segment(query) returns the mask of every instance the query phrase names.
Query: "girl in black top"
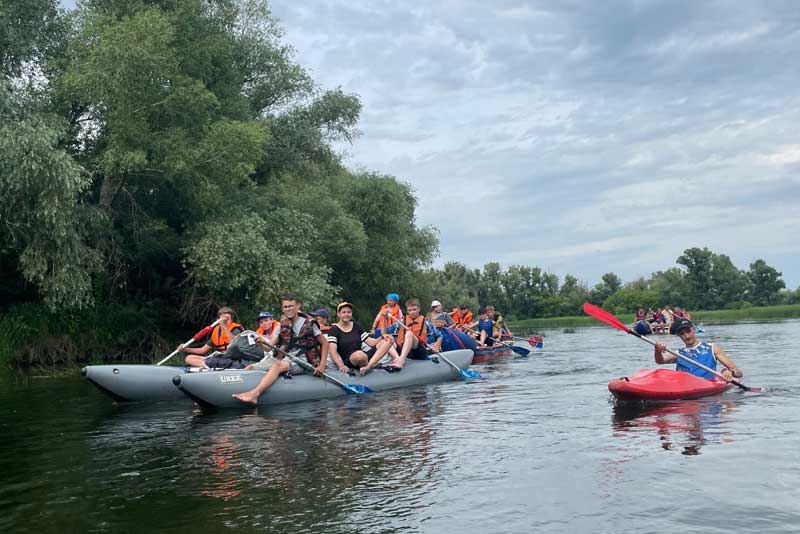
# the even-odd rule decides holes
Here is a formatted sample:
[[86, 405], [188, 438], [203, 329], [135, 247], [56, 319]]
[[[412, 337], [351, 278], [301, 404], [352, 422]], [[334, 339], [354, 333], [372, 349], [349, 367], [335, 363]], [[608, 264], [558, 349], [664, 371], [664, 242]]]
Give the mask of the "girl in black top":
[[[332, 325], [327, 334], [329, 353], [332, 360], [337, 366], [341, 372], [346, 373], [351, 369], [359, 368], [362, 375], [369, 371], [382, 357], [394, 347], [394, 341], [391, 336], [387, 335], [377, 339], [370, 337], [361, 324], [352, 320], [352, 305], [347, 302], [342, 302], [337, 307], [338, 321]], [[368, 351], [363, 349], [364, 344], [369, 346]]]

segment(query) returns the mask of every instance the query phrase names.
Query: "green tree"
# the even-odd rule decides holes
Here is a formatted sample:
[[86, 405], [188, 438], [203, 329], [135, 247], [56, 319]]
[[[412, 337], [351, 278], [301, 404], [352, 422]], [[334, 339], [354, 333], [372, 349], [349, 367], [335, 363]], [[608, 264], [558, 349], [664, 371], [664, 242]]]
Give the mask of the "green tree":
[[658, 295], [656, 291], [620, 288], [607, 298], [603, 305], [604, 308], [618, 314], [636, 312], [639, 307], [655, 309], [658, 305]]
[[683, 304], [685, 306], [702, 309], [710, 309], [714, 299], [712, 292], [712, 285], [713, 253], [707, 248], [700, 249], [695, 247], [686, 250], [676, 261], [679, 265], [683, 265], [687, 270], [685, 276], [689, 290], [688, 301]]
[[579, 282], [577, 278], [567, 273], [558, 294], [560, 305], [559, 315], [568, 316], [580, 315], [583, 303], [589, 301], [589, 291], [587, 286]]
[[622, 281], [614, 272], [610, 272], [604, 274], [601, 278], [602, 281], [594, 287], [590, 294], [590, 299], [593, 304], [602, 305], [608, 297], [619, 289], [622, 285]]
[[749, 301], [758, 306], [777, 304], [780, 300], [780, 291], [786, 287], [785, 282], [781, 279], [782, 273], [778, 271], [773, 267], [768, 265], [764, 260], [759, 259], [750, 264], [747, 275], [752, 285], [750, 297]]
[[652, 274], [650, 283], [652, 290], [657, 293], [659, 306], [688, 306], [690, 290], [683, 271], [676, 266], [665, 271], [658, 271]]

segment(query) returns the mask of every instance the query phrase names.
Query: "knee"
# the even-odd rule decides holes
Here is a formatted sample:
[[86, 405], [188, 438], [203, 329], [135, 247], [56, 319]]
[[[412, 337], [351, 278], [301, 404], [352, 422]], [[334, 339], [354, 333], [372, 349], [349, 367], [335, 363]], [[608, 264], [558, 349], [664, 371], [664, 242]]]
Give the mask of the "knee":
[[365, 353], [359, 351], [359, 352], [350, 355], [350, 361], [353, 365], [357, 367], [361, 367], [367, 364], [368, 359]]

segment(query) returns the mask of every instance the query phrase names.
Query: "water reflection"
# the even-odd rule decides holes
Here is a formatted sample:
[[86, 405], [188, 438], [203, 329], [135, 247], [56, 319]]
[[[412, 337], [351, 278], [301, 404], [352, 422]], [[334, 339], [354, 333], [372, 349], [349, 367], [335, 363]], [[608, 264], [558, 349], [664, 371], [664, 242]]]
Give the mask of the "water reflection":
[[430, 419], [446, 412], [441, 392], [434, 387], [400, 391], [367, 400], [326, 401], [239, 412], [208, 414], [165, 408], [161, 411], [121, 410], [107, 419], [93, 435], [90, 445], [98, 470], [87, 477], [105, 488], [107, 494], [132, 498], [158, 491], [170, 485], [184, 504], [199, 502], [210, 519], [222, 515], [231, 521], [231, 526], [273, 528], [277, 531], [347, 531], [355, 524], [360, 530], [392, 524], [401, 528], [424, 517], [430, 494], [437, 490], [447, 456], [435, 447], [436, 434]]
[[672, 450], [682, 448], [681, 453], [685, 455], [698, 455], [702, 446], [714, 443], [731, 442], [732, 438], [724, 426], [731, 412], [735, 411], [735, 402], [728, 400], [686, 400], [653, 404], [617, 404], [613, 406], [612, 425], [615, 437], [624, 437], [628, 435], [655, 432], [658, 437], [662, 450]]

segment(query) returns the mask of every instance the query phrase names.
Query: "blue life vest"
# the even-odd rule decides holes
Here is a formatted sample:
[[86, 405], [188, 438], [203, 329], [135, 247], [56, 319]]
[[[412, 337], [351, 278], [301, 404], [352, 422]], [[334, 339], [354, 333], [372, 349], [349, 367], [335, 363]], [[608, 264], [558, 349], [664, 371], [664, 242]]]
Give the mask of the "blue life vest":
[[487, 320], [483, 321], [479, 321], [477, 326], [479, 332], [486, 332], [488, 338], [493, 337], [493, 320]]
[[[716, 370], [716, 360], [713, 353], [713, 344], [702, 342], [693, 348], [686, 347], [678, 349], [679, 353], [684, 356], [700, 363], [712, 369]], [[676, 370], [686, 372], [705, 379], [713, 379], [715, 375], [679, 358], [676, 363]]]

